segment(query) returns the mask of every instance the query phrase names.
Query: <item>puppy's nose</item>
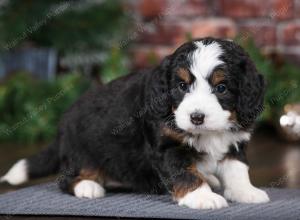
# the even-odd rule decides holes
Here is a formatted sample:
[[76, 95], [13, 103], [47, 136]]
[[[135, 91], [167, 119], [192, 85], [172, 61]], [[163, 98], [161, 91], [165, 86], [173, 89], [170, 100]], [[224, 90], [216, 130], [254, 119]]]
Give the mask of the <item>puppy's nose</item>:
[[190, 115], [190, 119], [192, 123], [192, 124], [196, 125], [200, 125], [203, 124], [205, 116], [204, 114], [197, 112], [195, 112]]

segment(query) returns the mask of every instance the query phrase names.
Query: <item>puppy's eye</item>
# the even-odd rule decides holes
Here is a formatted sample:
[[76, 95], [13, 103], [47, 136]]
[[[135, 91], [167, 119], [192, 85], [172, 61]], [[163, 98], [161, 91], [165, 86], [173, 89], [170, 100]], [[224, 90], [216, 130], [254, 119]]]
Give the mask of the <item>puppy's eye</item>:
[[227, 86], [224, 84], [220, 84], [215, 87], [215, 92], [222, 94], [224, 94], [227, 90]]
[[188, 90], [188, 86], [187, 83], [183, 82], [180, 82], [179, 84], [179, 88], [183, 91], [187, 91]]

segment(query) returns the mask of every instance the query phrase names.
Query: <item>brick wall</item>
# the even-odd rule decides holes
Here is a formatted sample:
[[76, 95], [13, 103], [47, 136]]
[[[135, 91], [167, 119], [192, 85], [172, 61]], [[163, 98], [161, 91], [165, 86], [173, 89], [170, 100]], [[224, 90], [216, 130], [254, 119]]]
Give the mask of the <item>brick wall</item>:
[[131, 33], [123, 43], [123, 47], [127, 43], [131, 42], [133, 46], [131, 50], [133, 58], [134, 66], [138, 68], [146, 67], [171, 52], [190, 37], [197, 38], [199, 37], [210, 36], [226, 38], [234, 38], [238, 36], [243, 39], [251, 37], [255, 40], [256, 44], [267, 52], [273, 51], [277, 51], [287, 57], [294, 62], [300, 64], [300, 0], [131, 0], [129, 4], [129, 13], [134, 14], [136, 26], [135, 32]]

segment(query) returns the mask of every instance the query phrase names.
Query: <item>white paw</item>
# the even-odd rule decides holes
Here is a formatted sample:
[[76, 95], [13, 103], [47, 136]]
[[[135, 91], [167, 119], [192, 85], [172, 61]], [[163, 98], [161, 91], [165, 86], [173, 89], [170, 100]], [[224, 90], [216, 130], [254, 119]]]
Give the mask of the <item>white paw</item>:
[[243, 203], [265, 203], [270, 201], [269, 197], [266, 192], [257, 188], [253, 186], [249, 186], [249, 187], [241, 189], [236, 189], [238, 188], [232, 189], [225, 189], [224, 194], [225, 198], [229, 199], [227, 200]]
[[76, 184], [76, 185], [74, 188], [74, 193], [76, 197], [81, 198], [91, 198], [89, 199], [95, 198], [99, 198], [104, 196], [105, 194], [105, 190], [101, 185], [94, 181], [90, 180], [83, 180]]
[[205, 184], [194, 191], [192, 192], [187, 193], [183, 198], [179, 199], [178, 204], [181, 206], [186, 206], [193, 209], [219, 209], [224, 207], [228, 207], [227, 201], [221, 196], [211, 191], [211, 190], [207, 184]]

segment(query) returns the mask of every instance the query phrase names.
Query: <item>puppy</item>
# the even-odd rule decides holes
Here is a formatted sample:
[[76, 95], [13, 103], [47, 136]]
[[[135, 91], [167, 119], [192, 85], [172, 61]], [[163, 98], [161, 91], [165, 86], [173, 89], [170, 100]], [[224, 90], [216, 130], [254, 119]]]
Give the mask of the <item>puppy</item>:
[[[245, 149], [250, 138], [254, 121], [263, 109], [264, 85], [263, 77], [258, 73], [254, 64], [244, 50], [232, 41], [210, 38], [204, 38], [188, 42], [179, 47], [174, 53], [168, 56], [152, 71], [132, 74], [122, 77], [106, 85], [90, 89], [64, 114], [60, 123], [57, 136], [47, 149], [32, 157], [20, 160], [0, 179], [16, 186], [30, 179], [60, 172], [59, 185], [62, 190], [81, 198], [98, 198], [104, 196], [106, 187], [112, 181], [128, 186], [137, 192], [152, 193], [171, 193], [174, 199], [180, 205], [196, 209], [217, 209], [228, 206], [227, 200], [244, 203], [261, 203], [269, 201], [268, 194], [250, 184]], [[212, 191], [212, 188], [223, 188], [224, 197]]]

